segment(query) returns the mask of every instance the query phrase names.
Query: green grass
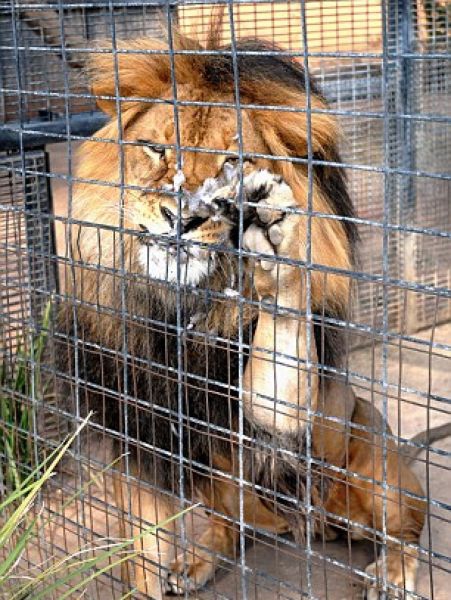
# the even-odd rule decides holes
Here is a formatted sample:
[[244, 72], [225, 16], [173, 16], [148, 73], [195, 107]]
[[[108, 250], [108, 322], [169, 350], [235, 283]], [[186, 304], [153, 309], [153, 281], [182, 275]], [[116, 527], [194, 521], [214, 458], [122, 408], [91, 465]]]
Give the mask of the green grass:
[[[134, 549], [134, 542], [144, 536], [155, 535], [158, 530], [186, 513], [191, 507], [155, 526], [149, 527], [133, 538], [103, 543], [102, 547], [86, 546], [72, 554], [50, 557], [42, 564], [33, 568], [24, 568], [27, 563], [21, 559], [28, 549], [39, 547], [38, 537], [47, 531], [50, 524], [50, 516], [45, 517], [39, 503], [40, 494], [55, 473], [59, 463], [88, 421], [90, 414], [73, 433], [36, 465], [33, 437], [33, 412], [28, 400], [31, 396], [40, 400], [45, 394], [41, 379], [41, 363], [49, 330], [52, 306], [50, 301], [45, 309], [39, 334], [33, 336], [26, 351], [23, 342], [18, 348], [13, 364], [0, 363], [0, 488], [4, 493], [0, 498], [0, 597], [8, 600], [43, 599], [56, 597], [60, 600], [72, 597], [80, 597], [94, 579], [107, 573], [121, 564], [138, 556]], [[59, 509], [60, 515], [83, 494], [89, 494], [89, 488], [122, 457], [108, 465], [79, 490], [67, 499]], [[123, 599], [132, 597], [136, 589], [124, 595]]]
[[20, 343], [13, 361], [9, 364], [4, 357], [0, 365], [0, 456], [3, 456], [3, 484], [10, 489], [18, 489], [22, 480], [31, 469], [34, 461], [32, 437], [33, 417], [32, 408], [28, 399], [33, 392], [35, 398], [39, 398], [42, 392], [40, 370], [41, 362], [48, 334], [51, 315], [52, 304], [50, 300], [45, 308], [40, 331], [37, 335], [32, 336], [30, 344], [25, 352], [25, 343]]
[[[53, 475], [59, 463], [89, 419], [89, 414], [75, 432], [59, 446], [35, 469], [26, 477], [19, 482], [18, 487], [0, 502], [0, 516], [4, 517], [0, 524], [0, 556], [4, 557], [0, 565], [0, 595], [9, 600], [24, 600], [28, 598], [38, 600], [54, 597], [63, 600], [82, 593], [93, 580], [125, 562], [139, 556], [133, 549], [134, 542], [144, 536], [155, 535], [158, 530], [181, 516], [193, 508], [192, 506], [157, 525], [146, 528], [137, 536], [104, 545], [100, 548], [93, 546], [87, 546], [70, 555], [51, 559], [38, 569], [31, 569], [27, 571], [20, 567], [20, 559], [27, 548], [35, 544], [40, 531], [48, 525], [49, 519], [43, 518], [38, 509], [37, 500], [39, 493]], [[61, 512], [78, 498], [81, 493], [86, 493], [99, 476], [115, 464], [111, 462], [98, 476], [87, 482], [83, 488], [66, 500], [62, 507]], [[130, 598], [135, 590], [126, 593], [123, 598]]]

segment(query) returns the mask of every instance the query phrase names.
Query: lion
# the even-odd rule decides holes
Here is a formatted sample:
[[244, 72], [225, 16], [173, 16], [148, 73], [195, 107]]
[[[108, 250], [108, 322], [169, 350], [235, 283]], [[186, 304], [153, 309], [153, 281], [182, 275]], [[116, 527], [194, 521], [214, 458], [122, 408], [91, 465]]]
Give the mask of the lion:
[[[341, 529], [376, 539], [383, 523], [384, 494], [386, 498], [387, 561], [389, 588], [414, 591], [419, 537], [424, 523], [423, 490], [376, 409], [355, 395], [340, 373], [344, 323], [348, 319], [357, 235], [354, 214], [338, 152], [339, 129], [313, 79], [300, 64], [256, 39], [238, 41], [236, 66], [230, 48], [211, 40], [206, 48], [223, 52], [189, 54], [204, 48], [196, 41], [174, 31], [172, 58], [164, 40], [142, 39], [120, 43], [116, 55], [99, 51], [92, 55], [89, 72], [98, 105], [111, 119], [93, 138], [82, 145], [73, 193], [71, 248], [73, 262], [67, 295], [59, 316], [61, 351], [56, 352], [62, 373], [77, 374], [79, 390], [75, 400], [67, 376], [59, 393], [70, 398], [79, 414], [94, 409], [97, 429], [112, 436], [118, 453], [127, 452], [129, 475], [126, 486], [119, 473], [114, 480], [117, 508], [132, 513], [138, 556], [133, 573], [137, 590], [153, 598], [196, 591], [212, 579], [220, 557], [234, 557], [239, 537], [239, 479], [244, 479], [244, 520], [250, 525], [279, 533], [291, 531], [301, 540], [305, 525], [305, 503], [311, 504], [314, 528], [331, 537]], [[177, 528], [169, 523], [155, 536], [144, 530], [147, 525], [163, 522], [179, 510], [179, 495], [201, 502], [208, 512], [208, 526], [195, 543], [195, 551], [177, 555]], [[367, 567], [368, 598], [378, 598], [380, 561]], [[305, 462], [307, 431], [311, 431], [311, 466]], [[387, 454], [386, 486], [383, 482], [383, 452]], [[379, 434], [388, 431], [385, 449]], [[133, 577], [126, 567], [123, 578]]]

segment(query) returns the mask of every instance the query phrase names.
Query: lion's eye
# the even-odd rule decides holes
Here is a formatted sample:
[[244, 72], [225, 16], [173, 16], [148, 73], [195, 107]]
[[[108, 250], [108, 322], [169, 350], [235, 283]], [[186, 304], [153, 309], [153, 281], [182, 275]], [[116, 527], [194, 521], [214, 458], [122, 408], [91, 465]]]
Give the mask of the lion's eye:
[[153, 160], [157, 158], [160, 160], [165, 157], [166, 149], [165, 147], [157, 144], [154, 144], [146, 140], [138, 139], [137, 142], [142, 144], [144, 152]]

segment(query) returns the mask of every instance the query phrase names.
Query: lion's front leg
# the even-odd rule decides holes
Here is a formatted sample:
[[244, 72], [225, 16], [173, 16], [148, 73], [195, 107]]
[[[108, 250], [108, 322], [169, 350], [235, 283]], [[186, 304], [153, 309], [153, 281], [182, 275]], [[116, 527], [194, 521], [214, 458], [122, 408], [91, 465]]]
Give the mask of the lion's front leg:
[[310, 391], [310, 405], [313, 411], [317, 405], [318, 377], [316, 370], [311, 366], [316, 360], [316, 348], [312, 333], [308, 347], [307, 343], [306, 302], [306, 275], [303, 266], [281, 262], [278, 258], [287, 258], [296, 261], [305, 260], [305, 250], [301, 242], [302, 216], [286, 210], [298, 206], [289, 187], [280, 177], [261, 169], [244, 178], [244, 193], [248, 202], [258, 202], [255, 211], [256, 217], [244, 234], [243, 244], [246, 250], [265, 255], [261, 258], [252, 258], [254, 273], [254, 284], [260, 303], [260, 313], [245, 374], [245, 408], [249, 419], [268, 430], [296, 433], [303, 428], [306, 417], [307, 398]]
[[[126, 525], [125, 521], [128, 506], [130, 505], [133, 521], [134, 550], [137, 555], [134, 562], [135, 580], [135, 585], [138, 591], [150, 598], [157, 600], [161, 600], [168, 589], [166, 581], [176, 544], [176, 521], [171, 521], [163, 526], [161, 524], [177, 515], [177, 502], [168, 495], [131, 483], [127, 484], [118, 473], [114, 480], [114, 489], [117, 506], [120, 512], [120, 527], [121, 535], [125, 535]], [[130, 584], [129, 565], [124, 564], [122, 571], [123, 583]], [[154, 530], [152, 526], [162, 526]]]

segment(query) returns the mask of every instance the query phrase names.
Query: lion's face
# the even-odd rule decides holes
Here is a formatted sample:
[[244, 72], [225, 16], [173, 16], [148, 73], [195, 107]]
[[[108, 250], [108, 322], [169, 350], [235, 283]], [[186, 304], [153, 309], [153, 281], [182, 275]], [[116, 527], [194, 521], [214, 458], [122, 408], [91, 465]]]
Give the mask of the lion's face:
[[[139, 267], [153, 279], [175, 282], [179, 276], [182, 283], [197, 286], [218, 268], [218, 253], [220, 249], [230, 247], [232, 225], [223, 219], [217, 219], [210, 215], [198, 215], [189, 204], [187, 198], [198, 191], [207, 179], [220, 177], [226, 162], [233, 162], [228, 153], [238, 152], [237, 125], [235, 111], [217, 107], [180, 107], [178, 111], [178, 133], [175, 126], [174, 109], [170, 104], [156, 104], [138, 116], [127, 130], [126, 141], [137, 143], [128, 145], [125, 154], [126, 185], [137, 186], [151, 189], [126, 193], [126, 227], [138, 231], [137, 242], [134, 246]], [[244, 117], [242, 127], [246, 152], [263, 152], [264, 148], [250, 121]], [[192, 90], [180, 90], [179, 100], [197, 98]], [[177, 134], [182, 147], [199, 148], [199, 151], [182, 150], [177, 157]], [[184, 244], [176, 244], [178, 226]], [[181, 203], [176, 192], [180, 185]], [[176, 168], [178, 157], [181, 163], [181, 169]], [[177, 275], [177, 263], [180, 269]]]
[[[313, 95], [310, 102], [311, 114], [307, 120], [303, 67], [291, 61], [242, 55], [239, 66], [239, 91], [241, 108], [236, 108], [234, 69], [229, 55], [220, 56], [197, 53], [202, 47], [179, 34], [175, 46], [184, 52], [169, 59], [167, 43], [148, 39], [124, 42], [116, 61], [110, 53], [101, 51], [91, 57], [92, 89], [100, 106], [111, 118], [110, 122], [82, 147], [73, 204], [73, 217], [81, 223], [72, 236], [72, 254], [81, 266], [77, 294], [97, 303], [113, 304], [117, 296], [117, 273], [125, 274], [139, 295], [142, 280], [150, 292], [169, 289], [162, 282], [183, 284], [220, 290], [233, 285], [237, 266], [229, 247], [237, 243], [236, 225], [214, 216], [198, 214], [184, 203], [185, 196], [197, 192], [207, 179], [219, 177], [229, 156], [238, 150], [238, 116], [244, 153], [251, 159], [246, 169], [265, 169], [282, 176], [302, 209], [307, 210], [309, 193], [307, 166], [299, 158], [304, 160], [308, 150], [307, 138], [316, 160], [337, 161], [337, 127], [321, 96]], [[334, 219], [312, 218], [312, 262], [336, 268], [349, 264], [348, 234], [344, 223]], [[319, 168], [313, 181], [312, 196], [314, 210], [322, 215], [349, 210], [343, 178], [336, 169]], [[327, 296], [331, 304], [346, 304], [349, 288], [346, 278], [330, 274], [327, 278]], [[313, 293], [319, 306], [323, 307], [326, 279], [320, 270], [312, 273]], [[299, 217], [299, 238], [304, 245], [306, 221]], [[177, 83], [177, 102], [174, 110], [174, 75]], [[121, 106], [120, 120], [117, 114], [118, 102]], [[255, 158], [264, 154], [272, 159]], [[175, 193], [181, 183], [181, 195]]]

